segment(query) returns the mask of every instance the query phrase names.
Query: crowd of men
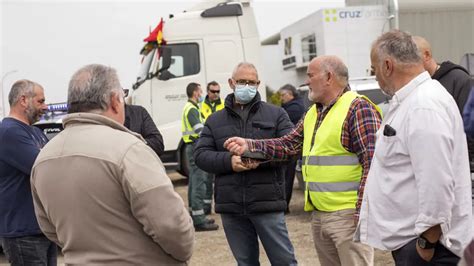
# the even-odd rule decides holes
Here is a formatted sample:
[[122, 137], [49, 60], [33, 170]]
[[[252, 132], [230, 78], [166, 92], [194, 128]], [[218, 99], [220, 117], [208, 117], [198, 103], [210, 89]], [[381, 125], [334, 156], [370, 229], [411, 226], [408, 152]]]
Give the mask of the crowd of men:
[[259, 240], [263, 246], [272, 265], [298, 265], [285, 220], [291, 196], [296, 160], [301, 160], [305, 184], [304, 210], [310, 212], [313, 243], [321, 265], [374, 265], [374, 248], [391, 251], [396, 265], [473, 265], [474, 254], [470, 160], [470, 139], [474, 138], [474, 94], [470, 93], [474, 83], [466, 70], [450, 62], [436, 63], [427, 40], [398, 30], [393, 30], [380, 36], [371, 47], [371, 66], [382, 91], [392, 97], [386, 114], [368, 98], [350, 90], [348, 70], [344, 62], [335, 55], [318, 56], [311, 61], [307, 70], [308, 99], [314, 104], [306, 111], [293, 85], [285, 85], [279, 90], [283, 108], [263, 102], [258, 91], [260, 82], [256, 66], [247, 62], [238, 63], [227, 83], [233, 92], [224, 99], [219, 98], [221, 85], [213, 81], [207, 84], [207, 97], [198, 83], [190, 83], [186, 88], [188, 100], [183, 110], [182, 129], [189, 164], [188, 209], [175, 191], [159, 157], [164, 152], [163, 139], [145, 108], [124, 104], [125, 93], [113, 68], [101, 65], [86, 65], [73, 74], [68, 87], [68, 115], [63, 121], [65, 129], [49, 142], [45, 135], [33, 125], [46, 110], [44, 90], [41, 85], [29, 80], [18, 80], [9, 92], [10, 114], [0, 123], [0, 240], [11, 265], [57, 265], [57, 245], [61, 248], [66, 264], [101, 264], [186, 265], [192, 256], [195, 231], [216, 231], [220, 227], [210, 217], [213, 196], [231, 252], [238, 265], [259, 265]]

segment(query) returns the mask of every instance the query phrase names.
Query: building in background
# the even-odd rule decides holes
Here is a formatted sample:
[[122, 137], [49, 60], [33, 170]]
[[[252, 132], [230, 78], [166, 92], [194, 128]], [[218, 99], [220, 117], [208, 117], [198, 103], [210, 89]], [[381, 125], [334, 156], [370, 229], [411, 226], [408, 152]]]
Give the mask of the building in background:
[[[432, 48], [435, 58], [440, 61], [449, 60], [456, 63], [465, 62], [469, 65], [471, 57], [462, 57], [466, 54], [474, 52], [474, 1], [470, 0], [436, 1], [414, 0], [346, 0], [346, 8], [328, 8], [319, 10], [296, 22], [284, 28], [278, 33], [273, 35], [262, 41], [264, 72], [267, 86], [272, 90], [276, 90], [283, 84], [289, 83], [297, 86], [303, 84], [306, 78], [306, 69], [310, 60], [319, 55], [335, 54], [342, 58], [348, 66], [350, 77], [358, 79], [357, 84], [361, 83], [361, 77], [370, 76], [370, 47], [373, 41], [385, 31], [396, 28], [424, 37], [432, 44]], [[370, 82], [377, 83], [372, 79], [364, 79]]]

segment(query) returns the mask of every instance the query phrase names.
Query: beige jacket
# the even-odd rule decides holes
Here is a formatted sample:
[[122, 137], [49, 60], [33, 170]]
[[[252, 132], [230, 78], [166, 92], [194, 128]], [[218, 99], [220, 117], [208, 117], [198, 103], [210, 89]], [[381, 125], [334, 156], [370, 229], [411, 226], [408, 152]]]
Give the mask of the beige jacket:
[[194, 242], [194, 226], [181, 198], [174, 190], [161, 161], [153, 151], [146, 145], [141, 137], [129, 131], [121, 125], [103, 116], [89, 113], [78, 113], [67, 116], [64, 120], [65, 130], [59, 134], [42, 149], [33, 167], [31, 184], [36, 214], [40, 227], [47, 237], [63, 248], [65, 264], [89, 264], [169, 265], [184, 264], [191, 258]]

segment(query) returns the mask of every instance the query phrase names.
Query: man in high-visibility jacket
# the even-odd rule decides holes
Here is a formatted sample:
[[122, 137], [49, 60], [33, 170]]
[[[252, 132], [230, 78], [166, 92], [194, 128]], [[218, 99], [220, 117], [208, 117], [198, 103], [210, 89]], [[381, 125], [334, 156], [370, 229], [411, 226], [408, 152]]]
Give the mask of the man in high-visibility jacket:
[[297, 125], [294, 131], [281, 138], [266, 140], [252, 140], [233, 137], [227, 140], [224, 146], [234, 153], [244, 156], [249, 153], [258, 153], [268, 159], [285, 160], [303, 150], [303, 173], [306, 184], [304, 210], [312, 212], [312, 227], [314, 243], [321, 265], [373, 265], [374, 248], [352, 241], [361, 204], [364, 187], [375, 147], [376, 134], [381, 122], [381, 110], [367, 98], [350, 91], [348, 84], [348, 70], [344, 63], [336, 56], [319, 56], [311, 61], [307, 70], [309, 90], [308, 98], [315, 103]]
[[186, 91], [188, 98], [188, 100], [183, 109], [182, 122], [182, 137], [185, 144], [186, 158], [189, 162], [188, 193], [188, 201], [194, 226], [197, 231], [209, 231], [218, 229], [218, 225], [214, 224], [214, 220], [206, 217], [204, 209], [204, 200], [206, 192], [206, 185], [207, 173], [198, 168], [195, 163], [193, 155], [195, 143], [199, 138], [199, 136], [204, 126], [198, 104], [203, 100], [203, 92], [199, 84], [192, 82], [187, 85]]
[[[219, 83], [212, 81], [207, 84], [207, 96], [201, 104], [201, 113], [203, 117], [204, 121], [212, 114], [224, 108], [224, 102], [221, 100], [220, 95], [221, 89]], [[206, 214], [210, 214], [212, 212], [212, 208], [213, 186], [214, 174], [208, 173], [206, 181], [206, 194], [204, 200], [204, 209]]]

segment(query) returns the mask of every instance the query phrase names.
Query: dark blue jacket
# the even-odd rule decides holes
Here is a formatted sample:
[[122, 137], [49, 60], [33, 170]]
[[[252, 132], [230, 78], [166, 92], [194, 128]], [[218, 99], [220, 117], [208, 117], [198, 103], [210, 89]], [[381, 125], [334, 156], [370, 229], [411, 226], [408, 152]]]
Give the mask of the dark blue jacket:
[[35, 215], [30, 184], [30, 176], [33, 164], [42, 147], [46, 144], [47, 138], [40, 129], [34, 127], [12, 118], [4, 118], [0, 126], [0, 237], [16, 237], [41, 234]]
[[474, 80], [471, 79], [471, 88], [472, 88], [467, 101], [464, 107], [463, 114], [463, 119], [465, 131], [468, 138], [469, 139], [474, 139]]
[[293, 124], [296, 125], [306, 111], [304, 106], [303, 99], [299, 97], [297, 97], [292, 100], [284, 104], [282, 104], [282, 108], [287, 112], [290, 119]]
[[259, 93], [249, 104], [250, 108], [246, 121], [233, 109], [234, 95], [230, 94], [225, 101], [225, 109], [215, 113], [207, 119], [203, 130], [197, 143], [194, 155], [197, 166], [205, 171], [215, 173], [215, 209], [217, 213], [236, 214], [252, 214], [268, 212], [284, 211], [287, 205], [285, 200], [284, 169], [280, 164], [272, 164], [268, 163], [260, 165], [257, 169], [237, 173], [232, 170], [231, 159], [231, 153], [224, 149], [223, 144], [229, 138], [235, 136], [254, 139], [264, 139], [280, 137], [290, 132], [293, 127], [285, 111], [281, 108], [262, 102]]

